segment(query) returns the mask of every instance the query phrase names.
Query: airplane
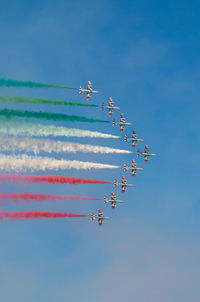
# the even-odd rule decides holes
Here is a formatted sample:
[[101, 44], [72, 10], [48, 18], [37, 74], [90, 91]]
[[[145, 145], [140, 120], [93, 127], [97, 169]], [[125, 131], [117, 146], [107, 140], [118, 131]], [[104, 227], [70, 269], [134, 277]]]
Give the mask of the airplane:
[[88, 101], [91, 96], [92, 93], [99, 93], [99, 91], [92, 90], [92, 86], [91, 81], [88, 81], [87, 88], [85, 89], [83, 89], [81, 85], [79, 89], [79, 94], [82, 94], [82, 92], [86, 92], [86, 100]]
[[113, 191], [111, 194], [111, 199], [108, 199], [106, 195], [104, 198], [104, 202], [105, 204], [109, 202], [111, 202], [111, 208], [114, 209], [116, 205], [116, 203], [120, 203], [124, 202], [121, 200], [117, 200], [115, 195]]
[[118, 122], [115, 121], [115, 119], [113, 119], [113, 123], [112, 123], [114, 127], [117, 123], [118, 124], [120, 125], [120, 131], [121, 133], [124, 129], [125, 125], [133, 125], [130, 123], [125, 122], [125, 119], [123, 115], [124, 114], [120, 114], [120, 121]]
[[119, 107], [115, 107], [114, 104], [114, 103], [111, 97], [109, 98], [109, 102], [108, 106], [105, 106], [103, 102], [102, 105], [102, 110], [107, 109], [108, 109], [108, 115], [110, 118], [113, 113], [113, 111], [114, 109], [119, 110], [120, 108]]
[[104, 218], [105, 220], [109, 220], [111, 218], [109, 217], [104, 217], [102, 212], [99, 208], [98, 213], [98, 215], [96, 215], [93, 213], [92, 212], [90, 216], [92, 220], [98, 219], [98, 223], [100, 227], [101, 226], [103, 222]]
[[132, 147], [133, 149], [136, 145], [138, 141], [142, 141], [141, 142], [145, 140], [141, 139], [138, 139], [136, 135], [136, 131], [134, 130], [133, 129], [132, 136], [133, 137], [128, 137], [125, 133], [125, 142], [129, 141], [128, 140], [132, 141]]
[[118, 183], [116, 179], [114, 182], [114, 186], [116, 186], [114, 187], [121, 186], [121, 192], [124, 193], [126, 189], [126, 187], [131, 187], [134, 185], [132, 184], [128, 184], [127, 185], [126, 180], [124, 176], [122, 176], [122, 182], [120, 183]]
[[144, 152], [140, 152], [139, 148], [137, 151], [137, 157], [141, 156], [139, 155], [144, 155], [144, 162], [147, 162], [148, 161], [150, 156], [156, 156], [156, 154], [149, 153], [149, 149], [148, 145], [145, 145], [145, 151]]
[[137, 168], [136, 165], [135, 160], [132, 160], [132, 163], [131, 167], [128, 167], [125, 163], [124, 166], [124, 171], [125, 171], [131, 170], [131, 176], [133, 176], [134, 177], [136, 173], [137, 170], [143, 170], [143, 168]]

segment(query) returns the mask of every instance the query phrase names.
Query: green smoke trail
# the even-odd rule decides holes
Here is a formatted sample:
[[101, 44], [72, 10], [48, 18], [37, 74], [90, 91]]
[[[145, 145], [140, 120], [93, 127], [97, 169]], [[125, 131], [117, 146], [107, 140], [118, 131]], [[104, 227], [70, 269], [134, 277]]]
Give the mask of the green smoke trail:
[[94, 107], [98, 107], [97, 105], [85, 103], [76, 102], [60, 100], [56, 100], [36, 97], [34, 98], [29, 97], [11, 96], [0, 96], [0, 102], [5, 102], [20, 103], [39, 104], [51, 104], [55, 105], [74, 106], [81, 106]]
[[0, 78], [0, 87], [5, 87], [3, 86], [10, 87], [21, 87], [38, 88], [51, 88], [68, 89], [72, 89], [76, 90], [78, 89], [66, 86], [57, 85], [53, 84], [49, 84], [37, 82], [27, 81], [21, 81], [10, 79]]
[[13, 117], [32, 118], [47, 120], [61, 121], [66, 122], [80, 122], [99, 123], [107, 123], [110, 121], [101, 120], [90, 118], [78, 116], [69, 115], [57, 113], [42, 112], [28, 111], [15, 110], [3, 109], [4, 110], [0, 110], [0, 116], [2, 116], [8, 119], [12, 119]]

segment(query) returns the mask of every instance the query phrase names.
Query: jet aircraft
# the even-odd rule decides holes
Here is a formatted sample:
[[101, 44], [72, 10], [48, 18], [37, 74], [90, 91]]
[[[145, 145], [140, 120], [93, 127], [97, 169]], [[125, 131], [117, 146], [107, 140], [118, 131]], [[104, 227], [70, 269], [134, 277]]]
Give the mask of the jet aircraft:
[[136, 132], [137, 131], [133, 130], [132, 135], [132, 137], [128, 137], [125, 133], [125, 142], [129, 141], [128, 140], [132, 141], [132, 148], [134, 148], [139, 140], [140, 141], [142, 142], [144, 140], [142, 139], [137, 138], [136, 133]]
[[113, 113], [113, 110], [119, 110], [120, 108], [119, 107], [115, 107], [114, 104], [114, 103], [111, 97], [109, 99], [109, 103], [106, 107], [103, 102], [102, 105], [102, 110], [107, 109], [108, 109], [108, 115], [110, 118]]
[[127, 164], [124, 164], [124, 171], [126, 171], [130, 170], [131, 172], [131, 176], [134, 177], [136, 173], [137, 170], [143, 170], [143, 168], [137, 168], [136, 165], [135, 160], [132, 160], [132, 164], [131, 167], [128, 167]]
[[116, 179], [114, 182], [114, 186], [116, 186], [114, 187], [121, 186], [121, 192], [124, 193], [126, 189], [126, 187], [131, 187], [134, 185], [132, 184], [127, 184], [126, 180], [124, 176], [122, 176], [122, 180], [121, 183], [118, 183]]
[[145, 145], [145, 151], [144, 152], [140, 152], [139, 148], [137, 151], [137, 155], [139, 158], [140, 155], [144, 155], [144, 162], [147, 162], [148, 161], [150, 156], [156, 156], [156, 154], [153, 154], [149, 152], [149, 148], [148, 145]]
[[113, 191], [111, 194], [111, 199], [108, 199], [106, 195], [104, 198], [104, 202], [105, 204], [109, 202], [111, 202], [111, 208], [114, 209], [116, 205], [116, 203], [120, 203], [124, 202], [121, 200], [117, 200], [115, 195]]
[[125, 119], [123, 115], [124, 114], [120, 114], [120, 121], [118, 122], [115, 121], [115, 119], [113, 119], [113, 126], [117, 125], [118, 123], [120, 126], [120, 131], [121, 133], [124, 129], [125, 125], [133, 125], [130, 123], [125, 122]]
[[91, 96], [92, 93], [99, 93], [99, 91], [92, 90], [92, 86], [91, 81], [88, 81], [87, 88], [85, 89], [82, 88], [82, 86], [80, 86], [79, 91], [80, 94], [82, 94], [82, 92], [86, 92], [86, 100], [88, 101]]
[[97, 219], [98, 221], [99, 226], [101, 226], [103, 222], [103, 220], [109, 220], [110, 218], [111, 217], [107, 217], [103, 216], [103, 214], [101, 210], [99, 208], [98, 213], [98, 215], [96, 215], [93, 213], [92, 212], [90, 216], [92, 220], [93, 220]]

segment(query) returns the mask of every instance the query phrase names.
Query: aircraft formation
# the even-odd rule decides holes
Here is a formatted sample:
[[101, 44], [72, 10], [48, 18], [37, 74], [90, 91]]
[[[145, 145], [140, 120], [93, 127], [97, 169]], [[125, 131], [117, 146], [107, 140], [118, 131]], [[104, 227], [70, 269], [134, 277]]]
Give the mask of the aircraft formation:
[[[120, 107], [116, 107], [112, 98], [110, 97], [107, 105], [106, 106], [103, 102], [101, 106], [102, 110], [107, 109], [108, 111], [108, 116], [111, 117], [115, 109], [116, 110], [120, 110]], [[125, 121], [124, 115], [122, 112], [120, 115], [120, 120], [116, 121], [114, 117], [112, 124], [114, 126], [119, 125], [120, 129], [121, 134], [126, 126], [130, 126], [133, 124]], [[134, 129], [132, 132], [132, 136], [130, 137], [129, 138], [127, 134], [125, 134], [124, 141], [126, 142], [131, 141], [131, 145], [134, 149], [138, 142], [143, 142], [144, 140], [140, 138], [137, 138], [136, 132]], [[135, 186], [132, 184], [128, 184], [124, 175], [122, 175], [121, 179], [121, 183], [114, 179], [114, 187], [116, 187], [120, 186], [121, 188], [121, 192], [123, 193], [125, 192], [127, 187], [131, 187]], [[118, 200], [115, 195], [114, 192], [111, 192], [111, 197], [109, 200], [106, 195], [104, 198], [104, 202], [105, 204], [110, 203], [112, 209], [115, 209], [117, 203], [123, 203], [123, 200]], [[134, 159], [132, 159], [132, 163], [130, 167], [125, 164], [124, 165], [124, 172], [131, 170], [131, 176], [133, 177], [135, 176], [137, 171], [142, 171], [143, 169], [136, 166], [136, 163]], [[156, 154], [150, 153], [149, 150], [149, 146], [145, 144], [145, 148], [144, 152], [140, 152], [139, 148], [137, 151], [137, 158], [141, 155], [145, 156], [144, 157], [144, 162], [146, 163], [149, 159], [152, 156], [156, 156]], [[86, 92], [86, 100], [88, 101], [93, 93], [99, 93], [99, 91], [96, 91], [92, 90], [92, 86], [91, 81], [88, 81], [87, 89], [83, 89], [81, 85], [80, 88], [80, 93], [85, 92]], [[101, 226], [104, 219], [106, 220], [111, 218], [107, 217], [104, 217], [102, 212], [100, 208], [98, 211], [98, 215], [95, 216], [92, 212], [91, 216], [92, 220], [96, 219], [98, 220], [98, 224]]]
[[[72, 128], [59, 127], [52, 125], [32, 124], [28, 124], [21, 122], [17, 125], [14, 118], [32, 118], [49, 121], [76, 122], [102, 123], [107, 121], [97, 119], [57, 113], [26, 111], [4, 109], [0, 111], [0, 116], [6, 117], [7, 129], [4, 123], [0, 126], [0, 143], [3, 151], [21, 151], [32, 152], [36, 154], [43, 151], [48, 153], [55, 152], [71, 152], [116, 153], [131, 153], [130, 151], [106, 147], [49, 140], [31, 138], [37, 136], [45, 136], [86, 137], [117, 138], [116, 136], [99, 132]], [[51, 170], [78, 169], [106, 169], [119, 168], [118, 166], [87, 162], [64, 160], [60, 160], [44, 157], [33, 157], [25, 155], [13, 157], [1, 154], [0, 159], [0, 170], [8, 169], [8, 171], [23, 172], [30, 169], [33, 171], [51, 169]], [[0, 174], [0, 184], [2, 181], [36, 183], [66, 183], [70, 184], [99, 183], [103, 184], [111, 182], [72, 177], [45, 175]], [[16, 219], [30, 219], [68, 217], [88, 217], [98, 222], [100, 227], [105, 219], [109, 221], [110, 217], [104, 216], [102, 210], [98, 209], [97, 214], [84, 215], [68, 213], [29, 211], [0, 211], [0, 220], [5, 219], [15, 220]], [[1, 78], [0, 81], [0, 86], [15, 87], [23, 87], [71, 89], [79, 90], [79, 94], [86, 93], [86, 101], [89, 101], [93, 94], [98, 94], [100, 91], [93, 90], [91, 81], [89, 80], [86, 88], [81, 87], [77, 89], [65, 86], [47, 84], [28, 81], [20, 81]], [[2, 192], [0, 195], [0, 200], [19, 198], [25, 202], [36, 199], [41, 202], [48, 200], [96, 200], [99, 198], [65, 195], [65, 196], [45, 194], [11, 193], [6, 193]], [[0, 96], [0, 102], [52, 104], [54, 105], [75, 106], [82, 106], [99, 107], [93, 104], [58, 100], [14, 96], [10, 97], [6, 96]], [[101, 110], [108, 110], [108, 117], [111, 118], [114, 112], [118, 112], [121, 108], [116, 105], [110, 96], [107, 104], [101, 103]], [[112, 209], [116, 209], [116, 205], [125, 202], [116, 196], [113, 190], [109, 196], [104, 196], [103, 200], [105, 205], [110, 204]], [[137, 173], [144, 170], [136, 165], [136, 160], [133, 158], [129, 167], [125, 162], [123, 166], [124, 172], [131, 173], [133, 179]], [[113, 117], [112, 126], [119, 126], [119, 132], [122, 133], [127, 126], [131, 126], [132, 122], [127, 122], [122, 112], [118, 121]], [[135, 148], [137, 144], [144, 141], [142, 138], [138, 138], [134, 128], [130, 137], [126, 133], [123, 140], [127, 143], [131, 142], [131, 148]], [[121, 175], [121, 180], [113, 180], [113, 184], [114, 188], [120, 187], [123, 194], [128, 187], [134, 187], [133, 183], [127, 183], [125, 176]], [[157, 156], [149, 151], [149, 147], [146, 143], [144, 153], [138, 149], [136, 153], [138, 158], [143, 155], [145, 164], [151, 157]], [[14, 119], [14, 123], [12, 125], [12, 119]]]

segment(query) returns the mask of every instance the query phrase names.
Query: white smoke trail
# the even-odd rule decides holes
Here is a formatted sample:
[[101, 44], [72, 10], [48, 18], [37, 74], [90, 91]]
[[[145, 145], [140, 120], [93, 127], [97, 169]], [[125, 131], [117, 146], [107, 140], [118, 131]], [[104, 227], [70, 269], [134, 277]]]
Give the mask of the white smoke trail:
[[0, 171], [7, 172], [24, 172], [28, 170], [33, 171], [55, 170], [76, 169], [82, 169], [86, 170], [93, 169], [106, 169], [119, 168], [119, 166], [110, 165], [91, 162], [85, 162], [74, 160], [71, 161], [62, 159], [58, 160], [53, 158], [43, 157], [34, 157], [25, 155], [19, 156], [9, 156], [2, 154], [0, 154]]
[[69, 152], [73, 153], [80, 152], [89, 153], [87, 152], [96, 153], [100, 153], [104, 154], [113, 153], [123, 154], [132, 153], [131, 151], [112, 148], [108, 147], [85, 144], [74, 143], [44, 139], [22, 138], [24, 139], [12, 137], [11, 138], [3, 136], [3, 137], [0, 136], [1, 151], [14, 151], [12, 152], [19, 151], [31, 152], [36, 155], [43, 151], [49, 153], [55, 152], [56, 153], [65, 152]]
[[50, 125], [37, 124], [21, 123], [20, 123], [4, 119], [0, 121], [0, 133], [3, 134], [19, 136], [52, 136], [57, 137], [55, 136], [76, 137], [81, 137], [102, 138], [119, 138], [119, 136], [116, 136], [95, 131], [77, 129], [75, 128], [68, 128]]

